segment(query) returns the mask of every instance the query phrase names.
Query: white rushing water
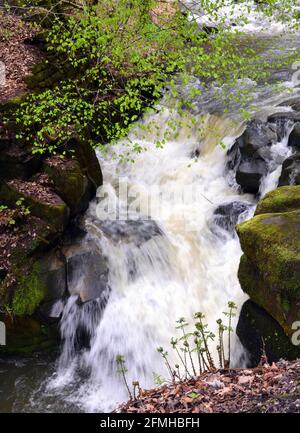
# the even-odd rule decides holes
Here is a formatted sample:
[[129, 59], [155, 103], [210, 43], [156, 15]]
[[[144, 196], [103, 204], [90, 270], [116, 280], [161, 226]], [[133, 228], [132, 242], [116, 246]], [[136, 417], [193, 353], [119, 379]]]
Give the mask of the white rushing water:
[[[220, 137], [229, 147], [242, 132], [242, 126], [229, 119], [207, 115], [204, 124], [204, 138], [182, 127], [178, 138], [168, 141], [163, 149], [157, 149], [150, 136], [143, 139], [143, 145], [147, 145], [148, 151], [136, 157], [135, 162], [126, 165], [111, 161], [109, 157], [100, 161], [106, 183], [98, 192], [98, 197], [105, 190], [112, 196], [118, 197], [120, 177], [122, 185], [128, 183], [128, 193], [140, 197], [144, 210], [148, 207], [148, 213], [142, 212], [143, 220], [134, 228], [133, 233], [124, 240], [116, 238], [120, 226], [126, 226], [127, 222], [115, 222], [108, 234], [101, 230], [101, 222], [97, 217], [97, 203], [91, 204], [86, 223], [90, 236], [97, 240], [98, 246], [108, 259], [110, 294], [101, 318], [92, 333], [91, 350], [72, 358], [66, 353], [67, 367], [63, 363], [56, 379], [51, 382], [51, 386], [60, 386], [73, 378], [74, 369], [79, 365], [90, 370], [91, 376], [72, 397], [87, 410], [109, 410], [120, 400], [126, 399], [126, 391], [116, 370], [115, 356], [122, 354], [126, 360], [129, 382], [138, 379], [143, 387], [153, 386], [153, 373], [167, 376], [161, 357], [155, 348], [162, 346], [169, 351], [171, 361], [177, 362], [170, 349], [170, 338], [176, 335], [175, 320], [184, 316], [190, 323], [195, 312], [203, 311], [212, 328], [226, 307], [227, 301], [232, 300], [241, 306], [246, 297], [240, 289], [237, 277], [237, 272], [241, 251], [237, 237], [219, 228], [214, 222], [214, 211], [218, 205], [238, 201], [253, 203], [253, 197], [245, 195], [241, 196], [235, 189], [229, 186], [224, 172], [227, 153], [217, 144]], [[74, 297], [69, 299], [62, 322], [64, 336], [75, 332], [82, 318], [81, 310]], [[156, 121], [163, 132], [169, 113], [156, 115]], [[199, 159], [192, 159], [191, 155], [197, 150], [201, 153]], [[156, 222], [154, 230], [146, 218]], [[138, 141], [141, 133], [138, 129], [135, 134]], [[149, 239], [146, 235], [150, 230], [154, 233]], [[90, 321], [87, 311], [83, 320]], [[70, 350], [66, 342], [64, 350]]]
[[[122, 163], [108, 155], [104, 157], [99, 156], [105, 183], [97, 192], [98, 199], [92, 202], [85, 218], [88, 236], [107, 259], [109, 287], [99, 300], [79, 305], [75, 296], [70, 297], [64, 309], [62, 320], [62, 335], [65, 339], [58, 368], [48, 382], [46, 392], [52, 395], [62, 394], [65, 401], [84, 411], [111, 411], [119, 402], [127, 399], [126, 391], [116, 366], [116, 356], [120, 354], [125, 357], [129, 384], [137, 379], [143, 387], [154, 386], [154, 373], [167, 378], [167, 372], [161, 357], [156, 348], [162, 345], [169, 353], [171, 364], [178, 362], [170, 347], [170, 338], [176, 335], [176, 319], [183, 317], [192, 324], [194, 312], [200, 311], [204, 313], [211, 329], [215, 330], [215, 323], [225, 309], [228, 301], [234, 301], [239, 309], [247, 298], [240, 288], [237, 275], [241, 251], [236, 232], [226, 230], [217, 223], [215, 213], [217, 207], [239, 201], [244, 207], [238, 221], [251, 217], [255, 208], [255, 196], [240, 193], [226, 169], [226, 152], [243, 132], [245, 126], [236, 112], [223, 116], [203, 109], [204, 115], [195, 115], [195, 125], [190, 129], [176, 113], [167, 109], [148, 116], [143, 120], [144, 126], [154, 122], [162, 139], [170, 117], [180, 126], [178, 133], [168, 138], [163, 148], [157, 148], [152, 132], [136, 126], [129, 138], [146, 150], [134, 156], [134, 163]], [[272, 146], [272, 165], [261, 186], [261, 195], [276, 187], [283, 161], [290, 153], [287, 143], [290, 130], [288, 125], [282, 140]], [[276, 111], [275, 105], [285, 98], [285, 94], [266, 95], [263, 88], [257, 94], [257, 111], [261, 117]], [[76, 353], [74, 346], [77, 331], [81, 326], [91, 337], [89, 346]], [[246, 355], [234, 335], [233, 364], [243, 365]], [[114, 153], [122, 154], [127, 142], [122, 141], [115, 146]], [[251, 19], [247, 31], [260, 29], [261, 23]], [[114, 204], [118, 207], [123, 219], [114, 221]], [[105, 214], [104, 203], [112, 205], [109, 215]], [[287, 87], [294, 87], [291, 79]], [[124, 216], [129, 206], [129, 214]]]
[[[170, 348], [170, 337], [176, 336], [175, 321], [182, 316], [191, 324], [195, 312], [200, 311], [205, 314], [211, 329], [215, 331], [215, 323], [225, 309], [228, 301], [234, 301], [240, 309], [247, 296], [240, 289], [237, 273], [241, 251], [237, 236], [216, 224], [214, 213], [218, 206], [235, 202], [245, 203], [249, 205], [239, 217], [240, 221], [252, 215], [255, 201], [252, 195], [240, 194], [225, 174], [226, 152], [218, 143], [222, 142], [228, 149], [243, 131], [242, 123], [232, 118], [207, 114], [201, 121], [201, 136], [196, 128], [192, 131], [182, 126], [178, 137], [169, 140], [162, 149], [158, 149], [149, 135], [141, 139], [141, 130], [137, 128], [130, 137], [149, 149], [137, 156], [134, 163], [121, 164], [109, 157], [100, 159], [106, 184], [98, 190], [98, 201], [93, 202], [86, 217], [86, 226], [90, 236], [108, 259], [110, 294], [101, 314], [93, 315], [93, 309], [88, 302], [83, 309], [78, 305], [74, 296], [70, 298], [65, 308], [62, 323], [62, 334], [66, 339], [59, 369], [48, 384], [48, 390], [56, 391], [77, 382], [76, 389], [65, 398], [86, 411], [110, 411], [119, 402], [127, 398], [126, 390], [116, 369], [116, 356], [120, 354], [124, 356], [128, 370], [128, 381], [138, 380], [143, 387], [154, 386], [153, 372], [167, 378], [167, 371], [156, 348], [161, 345], [169, 352], [170, 360], [173, 364], [179, 361]], [[264, 180], [263, 192], [270, 190], [280, 175], [280, 165], [290, 151], [287, 147], [288, 130], [282, 142], [273, 145], [272, 151], [274, 155], [272, 171]], [[127, 221], [103, 221], [103, 197], [125, 209], [124, 187], [131, 198], [130, 214], [131, 224]], [[79, 326], [85, 326], [92, 336], [90, 347], [79, 354], [73, 352], [74, 335]], [[234, 335], [233, 364], [243, 366], [243, 353], [237, 339]], [[162, 135], [168, 118], [173, 114], [166, 110], [154, 116]], [[82, 383], [77, 376], [78, 370], [89, 371], [88, 377]], [[152, 116], [145, 119], [145, 123], [154, 120]], [[143, 209], [133, 209], [138, 202]], [[200, 153], [198, 158], [192, 158], [196, 151]], [[119, 143], [119, 151], [124, 147]], [[120, 232], [128, 234], [120, 237]]]

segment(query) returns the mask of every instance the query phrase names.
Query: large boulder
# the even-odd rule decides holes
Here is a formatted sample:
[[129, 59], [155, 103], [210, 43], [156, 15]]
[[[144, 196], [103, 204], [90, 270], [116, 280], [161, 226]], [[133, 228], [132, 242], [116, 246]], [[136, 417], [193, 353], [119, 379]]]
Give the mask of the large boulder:
[[277, 362], [284, 356], [285, 359], [292, 360], [300, 357], [300, 347], [293, 345], [289, 337], [284, 332], [282, 328], [270, 314], [251, 300], [247, 300], [243, 305], [240, 314], [236, 330], [238, 336], [241, 342], [248, 352], [248, 367], [254, 367], [258, 365], [265, 349], [268, 362]]
[[88, 177], [94, 187], [94, 192], [100, 186], [102, 185], [103, 181], [102, 173], [98, 159], [95, 151], [87, 141], [83, 141], [76, 137], [69, 140], [68, 147], [75, 152], [74, 153], [79, 163], [83, 173]]
[[280, 175], [278, 186], [293, 185], [300, 185], [300, 153], [296, 153], [288, 158], [283, 162], [281, 177]]
[[247, 212], [252, 207], [251, 203], [238, 201], [232, 201], [234, 202], [225, 203], [220, 205], [215, 209], [213, 217], [213, 222], [211, 226], [212, 231], [218, 233], [216, 226], [229, 233], [234, 236], [235, 232], [235, 226], [238, 222], [241, 216]]
[[296, 122], [293, 128], [293, 129], [290, 134], [289, 138], [288, 145], [294, 147], [298, 149], [300, 148], [300, 122]]
[[56, 156], [56, 157], [47, 158], [44, 162], [44, 170], [53, 182], [55, 190], [68, 206], [71, 212], [71, 216], [78, 214], [86, 210], [93, 195], [94, 190], [93, 185], [91, 182], [83, 172], [78, 161], [74, 159], [62, 159]]
[[283, 186], [269, 193], [259, 202], [254, 218], [236, 226], [244, 254], [241, 259], [238, 274], [242, 289], [249, 295], [251, 300], [264, 309], [279, 323], [287, 336], [291, 337], [294, 332], [292, 326], [294, 322], [300, 320], [300, 186]]
[[268, 171], [266, 162], [262, 159], [255, 159], [255, 160], [244, 162], [240, 164], [236, 172], [236, 181], [242, 188], [244, 193], [251, 193], [255, 194], [258, 193], [262, 179], [266, 175]]
[[268, 162], [273, 158], [270, 150], [272, 145], [278, 141], [278, 133], [276, 124], [271, 122], [267, 123], [259, 120], [254, 120], [248, 124], [242, 136], [238, 138], [228, 153], [228, 159], [227, 168], [235, 172], [236, 181], [244, 192], [256, 194], [259, 190], [260, 184], [263, 177], [267, 174], [268, 168]]

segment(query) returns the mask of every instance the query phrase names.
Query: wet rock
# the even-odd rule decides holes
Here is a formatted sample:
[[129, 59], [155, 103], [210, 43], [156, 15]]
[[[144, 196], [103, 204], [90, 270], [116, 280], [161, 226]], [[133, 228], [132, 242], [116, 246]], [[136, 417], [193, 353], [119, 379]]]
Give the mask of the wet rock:
[[265, 123], [259, 120], [255, 120], [250, 123], [242, 136], [239, 141], [239, 145], [241, 152], [243, 156], [254, 157], [260, 156], [260, 149], [270, 146], [277, 141], [277, 130], [275, 125], [271, 123]]
[[0, 346], [0, 355], [30, 355], [37, 352], [53, 352], [57, 346], [59, 341], [59, 334], [56, 326], [48, 326], [31, 317], [17, 317], [13, 318], [6, 316], [0, 314], [0, 320], [4, 322], [6, 326], [6, 346]]
[[282, 112], [276, 113], [268, 117], [267, 121], [272, 123], [276, 123], [278, 124], [288, 122], [286, 121], [296, 122], [300, 121], [300, 112], [290, 111], [286, 111]]
[[40, 276], [46, 289], [45, 294], [43, 298], [43, 303], [53, 302], [68, 295], [67, 277], [66, 268], [66, 260], [64, 256], [59, 249], [57, 249], [47, 254], [40, 262]]
[[152, 220], [123, 220], [125, 221], [117, 220], [109, 220], [103, 221], [95, 220], [94, 223], [107, 235], [115, 242], [123, 241], [132, 242], [138, 245], [149, 240], [155, 236], [160, 236], [163, 234], [156, 221]]
[[71, 216], [76, 215], [84, 211], [88, 208], [89, 202], [93, 195], [93, 189], [91, 184], [86, 175], [83, 174], [79, 162], [76, 160], [71, 160], [66, 158], [63, 160], [58, 157], [52, 157], [44, 160], [44, 170], [53, 182], [56, 191], [68, 206], [70, 208]]
[[300, 185], [300, 153], [291, 156], [285, 160], [282, 166], [282, 172], [279, 181], [278, 186], [291, 185]]
[[81, 238], [77, 238], [70, 242], [68, 241], [58, 249], [52, 251], [41, 261], [40, 276], [45, 288], [42, 305], [65, 298], [71, 295], [78, 295], [82, 303], [92, 300], [100, 298], [105, 290], [108, 290], [108, 269], [106, 260], [93, 241], [87, 241]]
[[241, 186], [243, 191], [247, 193], [257, 194], [259, 190], [262, 178], [266, 175], [268, 171], [266, 162], [261, 159], [255, 159], [255, 160], [243, 162], [244, 163], [240, 164], [236, 172], [236, 179], [237, 183]]
[[289, 360], [293, 360], [300, 357], [300, 347], [294, 346], [291, 341], [286, 335], [281, 327], [268, 312], [252, 301], [248, 300], [244, 304], [241, 310], [236, 330], [238, 336], [241, 342], [248, 352], [249, 360], [248, 367], [254, 367], [259, 364], [263, 351], [263, 342], [264, 344], [266, 353], [269, 363], [276, 362], [283, 358]]
[[256, 194], [259, 190], [261, 179], [267, 174], [268, 168], [267, 163], [272, 159], [271, 150], [271, 146], [278, 141], [278, 131], [276, 125], [273, 123], [266, 123], [259, 120], [254, 120], [248, 124], [248, 125], [242, 136], [238, 138], [232, 147], [228, 152], [228, 156], [227, 169], [235, 171], [236, 177], [236, 181], [241, 187], [244, 192]]
[[297, 97], [292, 97], [285, 101], [280, 104], [280, 106], [289, 106], [294, 110], [297, 112], [299, 112], [300, 110], [300, 98], [299, 96]]
[[67, 258], [67, 278], [68, 290], [71, 295], [79, 295], [81, 301], [84, 302], [100, 298], [104, 291], [108, 290], [108, 269], [107, 264], [103, 256], [99, 252], [90, 250], [92, 251], [82, 251]]
[[298, 149], [300, 149], [300, 122], [296, 122], [298, 123], [295, 123], [294, 127], [290, 134], [289, 138], [288, 145], [294, 147]]
[[226, 203], [219, 206], [217, 208], [214, 212], [214, 224], [220, 227], [224, 230], [232, 234], [235, 233], [235, 226], [238, 222], [242, 214], [246, 212], [253, 206], [249, 203], [236, 201], [230, 203]]

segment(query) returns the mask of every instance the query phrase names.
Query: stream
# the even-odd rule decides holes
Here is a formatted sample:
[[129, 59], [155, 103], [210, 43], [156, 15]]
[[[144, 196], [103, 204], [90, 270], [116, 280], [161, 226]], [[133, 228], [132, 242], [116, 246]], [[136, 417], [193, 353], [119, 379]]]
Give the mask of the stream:
[[[216, 98], [214, 89], [204, 90], [195, 104], [197, 108], [188, 116], [195, 119], [192, 127], [170, 106], [163, 107], [164, 99], [155, 112], [144, 117], [143, 125], [156, 124], [159, 138], [163, 138], [169, 121], [179, 125], [178, 131], [170, 136], [162, 148], [157, 148], [152, 131], [137, 125], [126, 139], [113, 146], [113, 154], [99, 155], [105, 183], [99, 189], [84, 218], [87, 235], [85, 240], [104, 255], [109, 270], [107, 287], [96, 300], [80, 305], [75, 295], [70, 297], [62, 308], [61, 331], [63, 342], [58, 355], [20, 359], [0, 360], [0, 412], [108, 412], [115, 409], [117, 404], [128, 398], [115, 362], [116, 356], [121, 354], [126, 361], [128, 381], [138, 380], [143, 388], [154, 386], [154, 374], [167, 378], [167, 371], [157, 347], [161, 346], [169, 352], [170, 363], [176, 364], [177, 359], [170, 346], [170, 339], [177, 335], [176, 320], [182, 316], [191, 324], [195, 312], [202, 311], [211, 329], [216, 332], [215, 322], [225, 312], [228, 301], [234, 301], [238, 307], [234, 328], [241, 307], [247, 297], [241, 290], [237, 276], [239, 261], [242, 253], [234, 225], [251, 217], [254, 212], [257, 199], [251, 194], [241, 193], [230, 172], [226, 168], [228, 150], [245, 129], [238, 103], [222, 115], [222, 102]], [[278, 104], [298, 94], [297, 83], [292, 77], [293, 69], [283, 68], [272, 73], [272, 79], [280, 80], [286, 87], [279, 91], [258, 83], [246, 82], [254, 97], [250, 110], [253, 118], [265, 119], [272, 113], [292, 109], [288, 107], [278, 108]], [[280, 46], [300, 48], [298, 35], [282, 35], [283, 28], [278, 23], [267, 27], [254, 12], [244, 30], [255, 45], [262, 38], [270, 43], [265, 49], [265, 58], [275, 55]], [[276, 187], [281, 171], [281, 163], [292, 153], [287, 144], [291, 127], [287, 124], [281, 141], [272, 145], [272, 163], [267, 174], [261, 183], [260, 196]], [[233, 338], [232, 365], [245, 366], [247, 355], [234, 334]], [[129, 141], [142, 147], [142, 152], [133, 156], [134, 162], [121, 162], [119, 157], [126, 151]], [[76, 351], [76, 336], [79, 328], [89, 335], [89, 345]], [[221, 209], [233, 203], [235, 211], [231, 217], [222, 217]], [[78, 277], [78, 292], [84, 282]], [[217, 357], [216, 348], [212, 345], [213, 356]]]

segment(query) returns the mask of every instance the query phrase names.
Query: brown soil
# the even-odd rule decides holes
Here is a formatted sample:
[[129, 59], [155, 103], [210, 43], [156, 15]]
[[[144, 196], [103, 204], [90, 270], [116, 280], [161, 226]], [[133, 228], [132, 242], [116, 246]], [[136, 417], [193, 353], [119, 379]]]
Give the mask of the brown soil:
[[31, 68], [42, 59], [43, 56], [40, 49], [25, 42], [31, 39], [36, 34], [37, 30], [33, 28], [33, 26], [28, 23], [26, 23], [19, 18], [15, 16], [4, 14], [0, 11], [0, 61], [4, 63], [6, 72], [6, 84], [0, 87], [0, 104], [10, 99], [22, 95], [27, 89], [24, 80], [25, 76], [29, 74]]

